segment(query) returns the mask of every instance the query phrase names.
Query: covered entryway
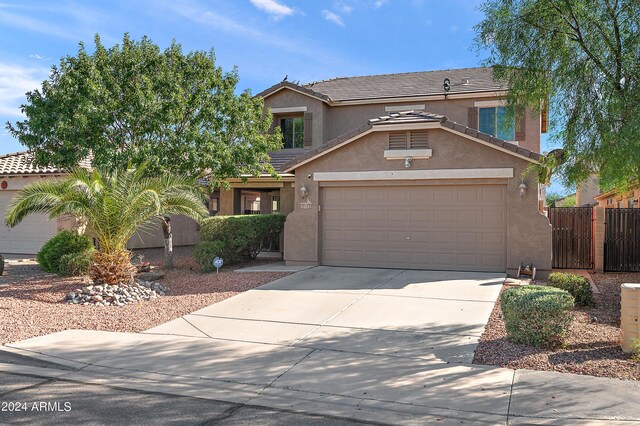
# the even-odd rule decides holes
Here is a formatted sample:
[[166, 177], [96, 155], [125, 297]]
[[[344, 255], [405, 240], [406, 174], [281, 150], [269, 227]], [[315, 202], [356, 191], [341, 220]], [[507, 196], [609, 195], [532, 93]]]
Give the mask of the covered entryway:
[[0, 254], [34, 254], [38, 252], [44, 243], [54, 235], [57, 231], [57, 221], [48, 219], [47, 215], [37, 214], [33, 214], [26, 217], [20, 224], [13, 228], [9, 228], [4, 225], [4, 216], [8, 205], [17, 191], [0, 191], [0, 217], [3, 221], [0, 225]]
[[413, 186], [347, 186], [322, 188], [321, 217], [321, 261], [323, 265], [342, 266], [500, 272], [505, 271], [507, 246], [506, 185], [417, 185]]

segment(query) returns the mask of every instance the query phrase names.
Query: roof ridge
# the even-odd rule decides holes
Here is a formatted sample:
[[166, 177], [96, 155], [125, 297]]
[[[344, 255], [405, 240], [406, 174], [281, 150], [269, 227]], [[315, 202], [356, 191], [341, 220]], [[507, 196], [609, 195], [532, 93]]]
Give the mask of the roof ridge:
[[7, 158], [9, 157], [23, 155], [28, 154], [32, 151], [26, 150], [22, 151], [18, 151], [10, 153], [2, 154], [0, 154], [0, 159]]
[[390, 76], [394, 76], [414, 74], [420, 74], [436, 72], [442, 72], [459, 71], [481, 69], [490, 69], [493, 67], [476, 66], [478, 67], [451, 68], [447, 69], [435, 69], [423, 71], [414, 71], [395, 73], [387, 73], [366, 75], [348, 76], [342, 76], [319, 80], [310, 82], [302, 85], [302, 86], [307, 87], [311, 87], [315, 84], [327, 82], [357, 78], [375, 77]]

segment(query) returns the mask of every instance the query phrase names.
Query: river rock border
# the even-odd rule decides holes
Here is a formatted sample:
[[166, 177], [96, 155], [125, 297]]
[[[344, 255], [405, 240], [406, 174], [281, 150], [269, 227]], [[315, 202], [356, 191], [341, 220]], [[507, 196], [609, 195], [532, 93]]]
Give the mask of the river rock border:
[[68, 304], [103, 306], [124, 306], [130, 304], [149, 300], [161, 296], [165, 296], [168, 292], [168, 288], [156, 282], [140, 280], [136, 280], [133, 284], [101, 285], [90, 285], [76, 290], [67, 294], [65, 301]]

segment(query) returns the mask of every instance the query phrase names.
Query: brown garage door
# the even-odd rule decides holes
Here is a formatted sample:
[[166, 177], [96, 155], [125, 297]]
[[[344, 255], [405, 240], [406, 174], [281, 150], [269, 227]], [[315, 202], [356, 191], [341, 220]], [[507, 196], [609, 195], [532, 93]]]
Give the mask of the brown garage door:
[[322, 189], [321, 238], [322, 261], [323, 265], [474, 271], [503, 272], [506, 268], [506, 208], [505, 185], [463, 185], [453, 186], [326, 187]]

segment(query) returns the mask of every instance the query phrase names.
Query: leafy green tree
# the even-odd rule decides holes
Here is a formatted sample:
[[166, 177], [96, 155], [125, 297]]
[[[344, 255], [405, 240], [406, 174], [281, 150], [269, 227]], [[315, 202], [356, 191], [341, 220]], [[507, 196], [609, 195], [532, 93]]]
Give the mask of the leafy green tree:
[[563, 196], [559, 194], [554, 192], [551, 192], [546, 194], [546, 205], [549, 207], [556, 207], [556, 202], [561, 199], [563, 198]]
[[477, 25], [476, 47], [490, 50], [487, 64], [493, 65], [496, 77], [510, 86], [508, 101], [514, 105], [525, 105], [537, 111], [548, 107], [551, 115], [552, 140], [563, 145], [564, 158], [558, 169], [566, 184], [575, 184], [586, 180], [591, 172], [598, 172], [604, 187], [625, 187], [632, 180], [640, 177], [640, 34], [640, 2], [633, 0], [488, 0], [480, 7], [486, 17]]
[[[279, 134], [269, 134], [272, 118], [270, 113], [264, 114], [262, 98], [253, 98], [248, 89], [237, 95], [238, 74], [236, 69], [226, 73], [216, 66], [213, 52], [196, 51], [184, 54], [180, 45], [174, 41], [164, 52], [147, 37], [135, 42], [126, 33], [121, 44], [107, 49], [96, 34], [94, 53], [89, 53], [81, 42], [77, 55], [62, 58], [59, 65], [53, 67], [49, 79], [42, 84], [42, 88], [27, 93], [27, 103], [22, 108], [27, 118], [16, 123], [7, 123], [8, 131], [33, 152], [36, 164], [75, 168], [82, 160], [91, 159], [92, 166], [111, 172], [146, 163], [146, 172], [151, 175], [167, 172], [198, 178], [206, 177], [216, 187], [226, 178], [275, 172], [268, 162], [268, 152], [282, 148]], [[172, 235], [169, 216], [161, 222], [165, 238], [165, 250], [170, 256]], [[167, 267], [172, 263], [167, 256]]]
[[7, 209], [5, 220], [6, 225], [12, 227], [21, 222], [28, 214], [45, 213], [51, 218], [69, 214], [82, 220], [97, 240], [98, 250], [94, 257], [94, 267], [90, 270], [91, 277], [111, 284], [131, 277], [131, 255], [126, 249], [126, 243], [138, 230], [151, 225], [153, 221], [170, 214], [180, 214], [199, 221], [208, 215], [202, 191], [192, 178], [170, 173], [152, 177], [146, 176], [144, 165], [134, 169], [111, 172], [77, 168], [62, 179], [46, 179], [31, 184], [18, 192]]

